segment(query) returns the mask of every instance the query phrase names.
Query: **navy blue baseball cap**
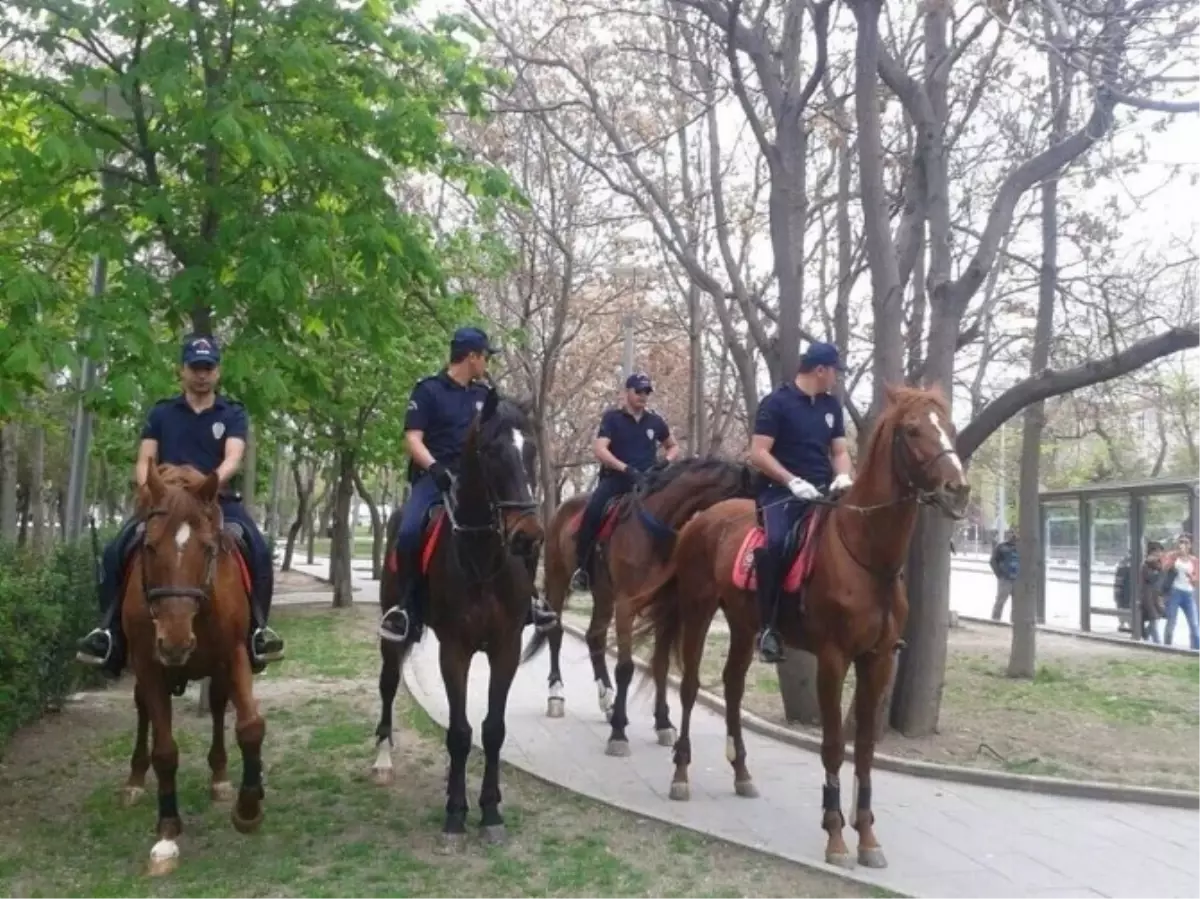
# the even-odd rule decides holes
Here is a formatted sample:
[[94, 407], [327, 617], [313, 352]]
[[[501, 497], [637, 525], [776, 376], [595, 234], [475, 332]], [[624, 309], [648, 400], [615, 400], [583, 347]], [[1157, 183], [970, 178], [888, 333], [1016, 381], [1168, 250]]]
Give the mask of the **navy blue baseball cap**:
[[482, 330], [475, 327], [466, 326], [459, 328], [455, 331], [451, 341], [451, 352], [462, 350], [469, 352], [481, 352], [490, 357], [501, 350], [490, 343], [488, 335]]
[[181, 357], [183, 364], [188, 366], [206, 364], [216, 366], [220, 361], [220, 349], [215, 339], [209, 336], [195, 336], [186, 340], [183, 345]]
[[650, 393], [653, 392], [652, 384], [649, 376], [643, 373], [633, 373], [626, 379], [625, 384], [626, 389], [631, 389], [640, 392]]
[[810, 344], [800, 360], [800, 371], [805, 372], [810, 371], [817, 367], [823, 366], [839, 370], [843, 369], [837, 347], [831, 343], [815, 342]]

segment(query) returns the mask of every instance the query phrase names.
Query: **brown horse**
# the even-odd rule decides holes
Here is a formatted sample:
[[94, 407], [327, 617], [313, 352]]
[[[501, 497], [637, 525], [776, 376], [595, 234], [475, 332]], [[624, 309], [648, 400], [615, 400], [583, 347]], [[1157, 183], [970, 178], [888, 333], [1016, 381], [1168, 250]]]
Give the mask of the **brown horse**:
[[[934, 505], [953, 518], [962, 518], [970, 490], [953, 443], [955, 432], [940, 392], [897, 387], [888, 391], [888, 402], [872, 432], [858, 479], [840, 502], [818, 506], [807, 549], [800, 553], [796, 566], [811, 560], [811, 578], [793, 566], [779, 607], [778, 625], [785, 644], [815, 653], [818, 660], [818, 690], [823, 734], [822, 759], [826, 773], [823, 795], [823, 827], [828, 833], [826, 861], [845, 866], [853, 865], [843, 837], [839, 774], [845, 756], [841, 704], [843, 683], [850, 663], [856, 668], [855, 797], [851, 823], [859, 832], [859, 863], [880, 868], [887, 864], [873, 830], [870, 781], [876, 737], [874, 724], [907, 620], [908, 604], [902, 574], [920, 503]], [[728, 758], [733, 768], [735, 791], [744, 797], [757, 795], [747, 765], [741, 726], [741, 701], [760, 620], [755, 595], [749, 588], [746, 558], [762, 539], [753, 502], [733, 500], [715, 505], [691, 520], [681, 531], [669, 568], [632, 602], [639, 637], [654, 635], [656, 664], [664, 666], [672, 655], [681, 663], [683, 715], [670, 794], [673, 799], [689, 799], [690, 719], [698, 689], [700, 664], [709, 624], [720, 607], [730, 627], [730, 647], [724, 670]]]
[[[589, 649], [601, 711], [607, 716], [612, 728], [606, 751], [609, 755], [626, 756], [630, 750], [626, 733], [628, 688], [633, 676], [633, 619], [626, 599], [641, 589], [648, 579], [654, 579], [670, 558], [678, 529], [698, 512], [722, 500], [753, 495], [754, 474], [746, 465], [716, 458], [691, 457], [652, 470], [642, 487], [614, 502], [601, 527], [591, 559], [592, 614], [586, 640]], [[547, 602], [561, 615], [569, 593], [569, 584], [576, 556], [575, 541], [585, 497], [571, 497], [556, 510], [548, 529], [545, 566], [545, 582]], [[560, 665], [562, 629], [555, 629], [546, 637], [534, 636], [534, 645], [549, 638], [551, 653], [547, 715], [561, 718], [565, 703]], [[655, 728], [660, 745], [671, 746], [676, 738], [667, 703], [667, 667], [665, 656], [660, 667], [655, 669]], [[615, 698], [606, 660], [606, 636], [615, 612], [618, 655]]]
[[[176, 795], [177, 746], [172, 733], [172, 692], [180, 696], [188, 682], [210, 677], [213, 733], [208, 759], [211, 770], [211, 797], [223, 802], [235, 798], [228, 774], [224, 724], [226, 704], [232, 700], [236, 713], [236, 735], [243, 759], [242, 783], [231, 812], [235, 829], [247, 834], [261, 825], [263, 792], [261, 749], [266, 727], [253, 694], [253, 677], [245, 636], [250, 625], [249, 573], [232, 537], [223, 531], [216, 473], [205, 476], [189, 466], [151, 466], [137, 505], [146, 527], [141, 541], [132, 552], [123, 589], [122, 624], [128, 643], [130, 667], [134, 674], [138, 729], [124, 798], [131, 803], [143, 794], [147, 769], [153, 764], [158, 784], [158, 841], [151, 850], [150, 874], [165, 874], [178, 866], [178, 838], [182, 830]], [[148, 748], [149, 728], [153, 726], [153, 751]]]
[[[521, 656], [521, 641], [534, 587], [532, 574], [543, 537], [532, 492], [537, 464], [534, 437], [524, 408], [491, 392], [468, 432], [457, 481], [445, 510], [435, 511], [426, 532], [423, 557], [426, 561], [425, 582], [418, 588], [428, 592], [427, 620], [438, 639], [441, 672], [449, 704], [450, 719], [445, 741], [450, 760], [443, 836], [449, 848], [458, 847], [465, 839], [467, 813], [466, 766], [473, 733], [466, 710], [469, 669], [475, 652], [486, 652], [489, 664], [488, 709], [482, 728], [485, 765], [480, 796], [482, 836], [490, 843], [502, 842], [506, 834], [500, 807], [499, 761], [505, 734], [506, 702]], [[380, 640], [382, 663], [379, 682], [382, 704], [373, 774], [377, 784], [392, 780], [392, 714], [402, 666], [414, 643]], [[398, 592], [397, 557], [394, 548], [400, 515], [397, 509], [388, 525], [389, 555], [379, 590], [382, 610], [396, 604]]]

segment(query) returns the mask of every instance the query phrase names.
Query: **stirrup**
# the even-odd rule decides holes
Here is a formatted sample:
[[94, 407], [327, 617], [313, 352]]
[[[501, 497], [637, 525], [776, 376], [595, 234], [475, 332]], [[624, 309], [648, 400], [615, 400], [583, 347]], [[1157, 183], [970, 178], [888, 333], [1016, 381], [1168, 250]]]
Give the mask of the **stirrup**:
[[[408, 639], [410, 628], [410, 617], [407, 610], [400, 606], [393, 606], [383, 614], [378, 629], [378, 634], [380, 638], [391, 642], [402, 643]], [[394, 621], [396, 630], [390, 629], [386, 626], [390, 621]]]
[[[260, 665], [283, 660], [285, 656], [282, 640], [276, 632], [268, 626], [256, 628], [251, 637], [250, 644], [251, 658], [256, 664]], [[272, 639], [281, 647], [277, 650], [260, 653], [257, 648], [260, 638], [264, 645], [269, 644]]]
[[534, 597], [531, 601], [531, 622], [538, 633], [549, 633], [560, 626], [558, 615], [541, 597]]
[[[771, 628], [766, 628], [759, 633], [757, 641], [757, 649], [760, 661], [769, 664], [775, 664], [783, 661], [783, 653], [778, 634]], [[768, 640], [773, 646], [767, 647]]]
[[95, 636], [103, 636], [106, 641], [106, 648], [103, 657], [77, 649], [76, 661], [94, 667], [104, 667], [110, 662], [114, 648], [114, 642], [111, 631], [106, 628], [95, 628], [79, 642], [84, 645]]
[[569, 585], [571, 590], [579, 592], [583, 592], [588, 590], [590, 586], [588, 573], [584, 567], [579, 567], [574, 571]]

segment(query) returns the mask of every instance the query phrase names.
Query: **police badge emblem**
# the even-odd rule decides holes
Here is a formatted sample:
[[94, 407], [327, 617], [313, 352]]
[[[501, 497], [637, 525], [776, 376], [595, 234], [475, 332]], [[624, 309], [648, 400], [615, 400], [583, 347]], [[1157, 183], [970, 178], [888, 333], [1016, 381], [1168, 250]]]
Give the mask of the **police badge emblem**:
[[214, 438], [219, 440], [225, 434], [225, 426], [223, 422], [214, 422], [211, 429]]
[[481, 400], [476, 402], [475, 406], [477, 411], [482, 411], [485, 403]]
[[826, 413], [824, 417], [827, 427], [833, 428], [834, 421], [834, 417], [832, 413]]
[[654, 431], [651, 427], [646, 430], [646, 435], [648, 439], [653, 440], [655, 436]]

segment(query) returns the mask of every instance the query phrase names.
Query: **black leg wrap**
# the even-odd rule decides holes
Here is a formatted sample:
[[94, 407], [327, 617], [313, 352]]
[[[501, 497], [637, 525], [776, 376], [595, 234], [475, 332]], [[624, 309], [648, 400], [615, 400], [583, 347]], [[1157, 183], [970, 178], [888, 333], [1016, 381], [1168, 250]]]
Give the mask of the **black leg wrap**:
[[871, 786], [860, 786], [858, 790], [857, 807], [858, 811], [869, 811], [871, 807]]
[[170, 794], [159, 794], [158, 800], [159, 819], [175, 819], [179, 817], [178, 808], [177, 794], [172, 793]]
[[841, 805], [840, 800], [840, 785], [836, 784], [826, 784], [823, 788], [823, 811], [836, 811], [840, 812]]
[[243, 763], [243, 773], [242, 784], [244, 788], [252, 788], [260, 786], [262, 782], [262, 767], [261, 758], [246, 758]]

